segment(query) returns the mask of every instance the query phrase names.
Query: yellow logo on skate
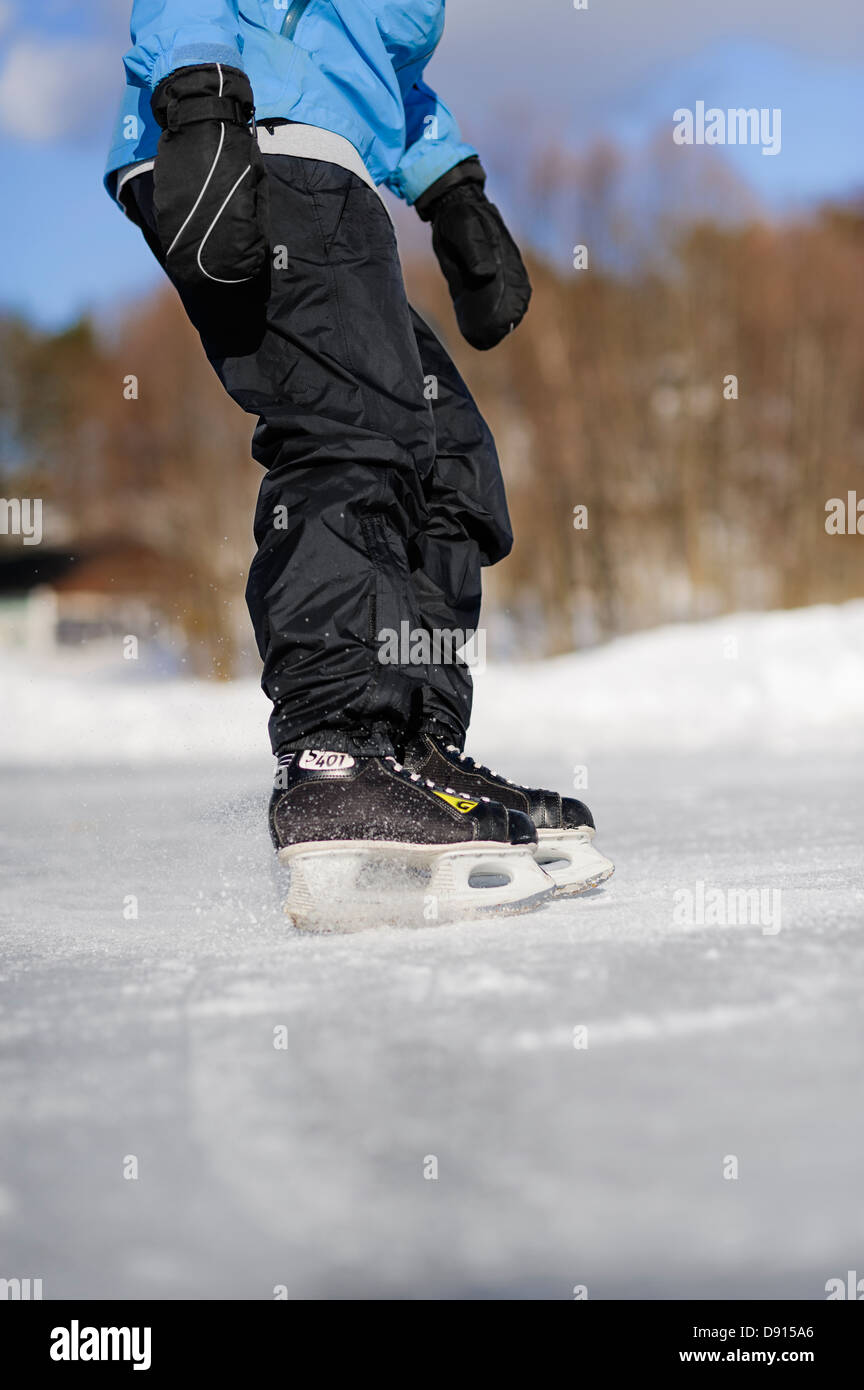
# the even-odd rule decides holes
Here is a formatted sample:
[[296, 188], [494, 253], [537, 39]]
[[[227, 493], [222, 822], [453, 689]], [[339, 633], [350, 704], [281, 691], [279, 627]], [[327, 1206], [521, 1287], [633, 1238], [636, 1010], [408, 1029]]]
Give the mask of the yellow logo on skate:
[[444, 800], [462, 813], [467, 813], [473, 810], [478, 804], [478, 802], [455, 796], [439, 790], [435, 790], [434, 794]]

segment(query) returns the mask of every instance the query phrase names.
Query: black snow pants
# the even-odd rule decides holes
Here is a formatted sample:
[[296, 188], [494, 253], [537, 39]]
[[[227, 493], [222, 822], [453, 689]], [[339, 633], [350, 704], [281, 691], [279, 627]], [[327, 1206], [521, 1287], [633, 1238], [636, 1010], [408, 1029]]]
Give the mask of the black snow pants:
[[[409, 733], [426, 730], [447, 736], [461, 748], [472, 709], [470, 670], [449, 648], [447, 635], [478, 629], [482, 567], [508, 554], [512, 538], [498, 459], [490, 432], [443, 345], [407, 302], [392, 223], [377, 193], [355, 174], [332, 163], [284, 155], [266, 155], [273, 259], [267, 285], [217, 286], [181, 296], [210, 361], [230, 395], [243, 409], [258, 416], [251, 453], [265, 468], [253, 526], [258, 547], [245, 592], [264, 668], [262, 686], [274, 705], [269, 728], [274, 752], [313, 746], [361, 754], [387, 754]], [[155, 230], [152, 172], [131, 178], [122, 191], [126, 208], [161, 261]], [[446, 635], [424, 645], [421, 633]]]

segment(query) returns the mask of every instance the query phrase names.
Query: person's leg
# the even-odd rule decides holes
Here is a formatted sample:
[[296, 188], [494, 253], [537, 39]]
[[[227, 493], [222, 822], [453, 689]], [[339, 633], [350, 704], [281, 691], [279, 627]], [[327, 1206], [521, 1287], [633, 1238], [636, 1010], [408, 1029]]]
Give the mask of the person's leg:
[[[429, 517], [421, 533], [415, 537], [412, 554], [414, 591], [425, 628], [431, 631], [472, 634], [478, 627], [481, 599], [481, 567], [493, 564], [509, 553], [513, 539], [498, 459], [492, 435], [446, 349], [418, 313], [410, 311], [435, 425], [435, 462], [423, 483]], [[443, 736], [462, 749], [471, 713], [472, 689], [470, 670], [464, 663], [450, 660], [429, 666], [423, 696], [422, 731]]]
[[[471, 630], [479, 619], [481, 568], [509, 554], [512, 538], [500, 470], [492, 436], [445, 349], [426, 324], [412, 311], [418, 347], [427, 381], [431, 378], [436, 436], [435, 464], [423, 483], [430, 517], [417, 545], [413, 582], [426, 628]], [[615, 866], [593, 846], [594, 820], [587, 805], [554, 791], [526, 787], [494, 772], [462, 752], [471, 710], [472, 685], [469, 669], [463, 664], [431, 665], [424, 694], [422, 725], [405, 746], [402, 759], [410, 772], [439, 786], [451, 786], [461, 797], [486, 798], [529, 816], [538, 833], [537, 858], [563, 894], [581, 893], [606, 881]]]
[[[452, 693], [424, 663], [385, 664], [380, 636], [465, 614], [475, 623], [480, 581], [445, 574], [448, 546], [463, 554], [456, 564], [473, 573], [480, 561], [485, 472], [475, 455], [484, 431], [442, 348], [429, 341], [426, 372], [437, 374], [449, 402], [441, 416], [442, 453], [435, 480], [435, 425], [389, 217], [375, 192], [353, 174], [323, 162], [266, 156], [275, 258], [269, 286], [183, 298], [210, 360], [234, 400], [259, 416], [252, 453], [266, 468], [254, 521], [258, 547], [246, 591], [264, 665], [263, 686], [275, 703], [269, 731], [280, 760], [268, 816], [278, 860], [291, 869], [285, 907], [296, 923], [316, 929], [384, 920], [426, 921], [429, 908], [446, 915], [517, 909], [545, 900], [555, 887], [534, 859], [538, 833], [528, 815], [487, 798], [463, 798], [404, 767], [391, 754], [425, 723], [424, 704], [464, 719], [464, 697]], [[157, 255], [152, 180], [142, 174], [129, 182], [131, 204]], [[493, 525], [483, 545], [493, 555], [501, 540]], [[460, 411], [474, 428], [463, 435]]]
[[[401, 730], [417, 723], [428, 672], [423, 666], [379, 662], [379, 630], [421, 626], [408, 557], [427, 523], [423, 481], [434, 460], [434, 427], [391, 223], [378, 195], [359, 178], [336, 165], [286, 156], [266, 156], [274, 256], [266, 305], [247, 292], [217, 290], [196, 302], [183, 300], [225, 388], [244, 409], [260, 416], [251, 452], [266, 469], [254, 520], [258, 551], [250, 571], [246, 595], [264, 665], [262, 684], [275, 705], [269, 728], [274, 751], [319, 747], [359, 754], [390, 753]], [[151, 175], [129, 181], [136, 216], [154, 246]]]

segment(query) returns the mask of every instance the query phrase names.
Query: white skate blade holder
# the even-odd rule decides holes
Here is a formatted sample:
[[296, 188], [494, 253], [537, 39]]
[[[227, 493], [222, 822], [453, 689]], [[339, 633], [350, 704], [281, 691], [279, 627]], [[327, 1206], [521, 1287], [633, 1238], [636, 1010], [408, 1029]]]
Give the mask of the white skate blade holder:
[[486, 841], [422, 846], [398, 841], [312, 841], [279, 849], [278, 862], [289, 869], [290, 879], [284, 907], [298, 929], [316, 932], [350, 932], [376, 926], [423, 927], [497, 913], [516, 913], [532, 910], [553, 894], [556, 886], [536, 861], [533, 846], [493, 845]]
[[538, 843], [534, 851], [536, 860], [553, 881], [559, 894], [574, 894], [587, 891], [608, 879], [614, 873], [614, 864], [593, 846], [594, 830], [587, 825], [576, 829], [538, 829]]

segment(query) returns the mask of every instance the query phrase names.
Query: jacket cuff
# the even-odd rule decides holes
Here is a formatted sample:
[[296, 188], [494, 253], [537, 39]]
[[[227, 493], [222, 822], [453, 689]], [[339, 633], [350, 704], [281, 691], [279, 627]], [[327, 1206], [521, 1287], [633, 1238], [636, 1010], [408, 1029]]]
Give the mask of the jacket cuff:
[[443, 142], [437, 143], [421, 138], [407, 149], [395, 171], [383, 182], [396, 195], [411, 206], [440, 177], [452, 167], [477, 153], [472, 146], [462, 143]]
[[152, 92], [162, 79], [178, 68], [209, 63], [221, 63], [243, 69], [242, 50], [243, 38], [227, 29], [214, 29], [211, 25], [187, 28], [171, 35], [157, 35], [131, 49], [124, 57], [124, 65], [133, 83], [150, 87]]
[[227, 45], [217, 44], [188, 45], [174, 49], [170, 55], [162, 55], [154, 67], [151, 77], [151, 82], [154, 88], [166, 76], [178, 68], [219, 63], [243, 70], [242, 60], [238, 49]]
[[478, 157], [474, 155], [460, 162], [447, 171], [425, 190], [415, 201], [414, 206], [422, 221], [431, 221], [434, 214], [434, 205], [441, 196], [464, 183], [479, 183], [481, 188], [485, 185], [486, 173]]

